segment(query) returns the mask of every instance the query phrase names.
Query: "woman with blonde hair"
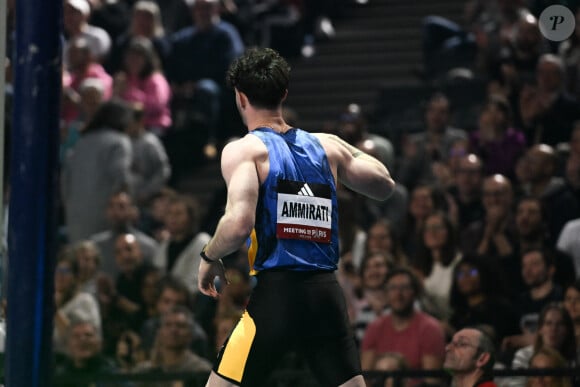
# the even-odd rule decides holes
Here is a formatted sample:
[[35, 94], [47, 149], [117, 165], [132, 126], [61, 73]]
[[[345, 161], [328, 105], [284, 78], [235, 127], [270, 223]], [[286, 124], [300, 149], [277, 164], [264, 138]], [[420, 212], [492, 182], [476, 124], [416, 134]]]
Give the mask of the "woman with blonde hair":
[[[567, 367], [567, 361], [557, 350], [547, 347], [543, 347], [536, 351], [532, 356], [529, 363], [529, 369], [558, 368], [563, 368]], [[569, 376], [530, 376], [527, 381], [526, 387], [572, 387], [572, 383]]]
[[113, 74], [119, 71], [123, 63], [124, 55], [131, 41], [137, 37], [144, 38], [150, 40], [158, 57], [163, 64], [169, 52], [169, 46], [165, 38], [166, 35], [163, 27], [160, 8], [156, 2], [151, 0], [141, 0], [136, 2], [133, 7], [129, 29], [114, 42], [106, 67], [109, 73]]

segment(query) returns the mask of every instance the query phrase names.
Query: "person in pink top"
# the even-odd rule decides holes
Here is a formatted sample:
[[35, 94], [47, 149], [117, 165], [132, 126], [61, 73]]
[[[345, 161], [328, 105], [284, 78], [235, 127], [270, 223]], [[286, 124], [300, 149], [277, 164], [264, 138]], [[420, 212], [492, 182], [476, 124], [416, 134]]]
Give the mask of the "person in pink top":
[[80, 88], [83, 81], [89, 78], [95, 78], [101, 80], [103, 87], [103, 99], [108, 100], [112, 94], [112, 78], [105, 70], [102, 65], [96, 62], [86, 39], [82, 37], [72, 38], [69, 44], [69, 48], [67, 52], [68, 60], [68, 70], [63, 73], [63, 94], [62, 119], [65, 124], [77, 118], [79, 114], [79, 107], [81, 100], [79, 93]]
[[135, 37], [131, 41], [124, 56], [124, 62], [122, 66], [122, 70], [115, 75], [114, 84], [114, 95], [126, 101], [142, 104], [144, 112], [144, 122], [147, 129], [159, 135], [164, 133], [172, 124], [169, 105], [171, 94], [170, 86], [160, 70], [159, 59], [150, 40], [142, 37]]
[[361, 363], [363, 370], [372, 370], [376, 360], [381, 355], [388, 352], [400, 353], [405, 359], [410, 369], [438, 369], [442, 367], [445, 354], [445, 342], [444, 333], [438, 321], [434, 318], [416, 309], [415, 305], [420, 289], [419, 281], [408, 268], [396, 268], [389, 272], [386, 279], [386, 288], [388, 303], [391, 308], [391, 312], [378, 318], [367, 327], [361, 346]]

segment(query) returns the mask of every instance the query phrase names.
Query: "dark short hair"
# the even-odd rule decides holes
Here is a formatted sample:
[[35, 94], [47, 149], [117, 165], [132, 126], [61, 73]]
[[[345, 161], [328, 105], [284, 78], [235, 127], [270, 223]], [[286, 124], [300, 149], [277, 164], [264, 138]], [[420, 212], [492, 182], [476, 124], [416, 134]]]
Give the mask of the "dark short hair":
[[495, 347], [494, 342], [491, 337], [483, 328], [476, 326], [472, 326], [471, 329], [477, 330], [480, 334], [477, 351], [477, 357], [484, 353], [489, 353], [489, 360], [481, 367], [485, 375], [491, 375], [496, 359], [496, 351]]
[[131, 106], [120, 99], [115, 98], [103, 103], [97, 110], [92, 118], [87, 124], [83, 133], [84, 134], [95, 131], [106, 129], [114, 130], [123, 133], [133, 120]]
[[551, 249], [547, 248], [529, 248], [531, 249], [526, 249], [522, 252], [521, 256], [521, 260], [523, 263], [523, 258], [527, 255], [535, 252], [539, 253], [546, 268], [547, 270], [551, 267], [555, 266], [555, 258], [554, 253]]
[[269, 48], [251, 48], [242, 56], [232, 63], [227, 73], [226, 80], [228, 85], [245, 94], [252, 105], [257, 108], [274, 109], [280, 106], [286, 94], [288, 88], [290, 67], [284, 58], [277, 52]]
[[394, 276], [404, 275], [408, 277], [411, 283], [411, 286], [416, 296], [420, 294], [421, 290], [421, 286], [415, 274], [409, 269], [405, 267], [397, 267], [389, 271], [385, 279], [385, 284], [389, 285], [388, 284]]

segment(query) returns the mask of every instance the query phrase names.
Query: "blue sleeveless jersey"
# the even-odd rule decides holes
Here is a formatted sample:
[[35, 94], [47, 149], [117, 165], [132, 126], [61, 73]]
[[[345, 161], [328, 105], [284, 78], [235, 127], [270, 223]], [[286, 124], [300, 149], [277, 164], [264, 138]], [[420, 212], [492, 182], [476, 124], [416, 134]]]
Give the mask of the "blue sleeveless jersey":
[[339, 259], [338, 236], [338, 214], [335, 182], [324, 149], [316, 137], [300, 129], [293, 128], [283, 134], [278, 133], [269, 128], [259, 128], [249, 132], [259, 138], [266, 145], [269, 155], [269, 173], [265, 181], [261, 184], [256, 211], [256, 223], [250, 239], [249, 262], [253, 273], [264, 270], [275, 269], [298, 271], [323, 270], [335, 270]]

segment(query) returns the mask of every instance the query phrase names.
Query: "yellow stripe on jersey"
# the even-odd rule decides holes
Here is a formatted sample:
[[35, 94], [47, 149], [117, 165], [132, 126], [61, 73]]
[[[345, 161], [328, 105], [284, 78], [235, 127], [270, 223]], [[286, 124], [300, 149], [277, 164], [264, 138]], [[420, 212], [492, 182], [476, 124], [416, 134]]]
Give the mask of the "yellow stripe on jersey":
[[250, 235], [250, 245], [248, 249], [248, 259], [250, 271], [250, 275], [255, 275], [259, 272], [254, 269], [254, 265], [255, 261], [257, 255], [258, 245], [257, 237], [255, 229], [253, 229]]
[[218, 369], [218, 374], [233, 380], [237, 382], [241, 382], [243, 375], [247, 359], [256, 333], [256, 329], [254, 321], [246, 310], [229, 338], [220, 362]]

